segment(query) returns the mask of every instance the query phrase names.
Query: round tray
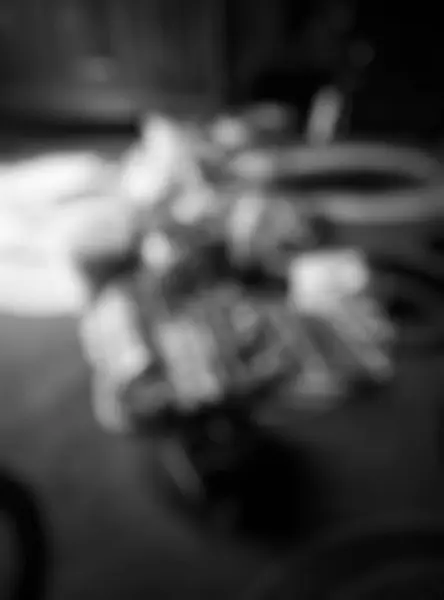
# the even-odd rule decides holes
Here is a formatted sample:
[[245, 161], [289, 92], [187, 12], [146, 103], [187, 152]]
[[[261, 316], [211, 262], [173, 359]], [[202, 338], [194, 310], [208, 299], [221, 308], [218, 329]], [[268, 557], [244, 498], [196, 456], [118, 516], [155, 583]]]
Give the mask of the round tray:
[[[379, 142], [337, 142], [325, 147], [294, 146], [281, 149], [258, 150], [243, 154], [233, 161], [230, 169], [237, 177], [263, 185], [283, 183], [287, 188], [292, 184], [295, 201], [309, 205], [339, 223], [374, 223], [423, 220], [433, 214], [444, 212], [444, 203], [441, 198], [444, 182], [441, 165], [437, 159], [422, 150]], [[350, 185], [326, 185], [325, 178], [355, 179], [359, 175], [372, 175], [380, 177], [404, 180], [404, 185], [397, 185], [398, 189], [374, 192], [350, 191]]]

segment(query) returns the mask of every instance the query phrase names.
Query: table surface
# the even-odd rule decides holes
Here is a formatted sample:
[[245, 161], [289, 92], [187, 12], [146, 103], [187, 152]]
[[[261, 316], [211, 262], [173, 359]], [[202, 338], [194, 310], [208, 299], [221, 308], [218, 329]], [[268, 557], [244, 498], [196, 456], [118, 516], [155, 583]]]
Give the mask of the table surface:
[[[139, 449], [129, 440], [112, 437], [99, 430], [93, 419], [89, 399], [89, 375], [77, 345], [75, 319], [22, 319], [0, 316], [0, 380], [2, 384], [2, 401], [0, 407], [0, 458], [3, 464], [33, 486], [46, 511], [52, 529], [55, 557], [51, 597], [58, 600], [86, 600], [104, 596], [110, 600], [124, 598], [203, 598], [224, 599], [237, 593], [270, 558], [268, 554], [241, 542], [205, 537], [189, 522], [163, 505], [140, 476]], [[266, 415], [270, 428], [311, 457], [314, 477], [324, 486], [324, 504], [332, 521], [404, 510], [443, 511], [444, 487], [439, 457], [438, 416], [442, 404], [440, 387], [444, 384], [443, 356], [423, 356], [400, 359], [398, 376], [392, 387], [371, 398], [350, 403], [328, 414], [311, 415], [280, 410]]]

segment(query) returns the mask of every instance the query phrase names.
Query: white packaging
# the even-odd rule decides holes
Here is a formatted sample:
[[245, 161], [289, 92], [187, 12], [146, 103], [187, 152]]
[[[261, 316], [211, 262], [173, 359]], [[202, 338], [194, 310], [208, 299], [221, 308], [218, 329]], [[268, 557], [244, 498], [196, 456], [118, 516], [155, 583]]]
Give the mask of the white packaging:
[[343, 249], [331, 251], [319, 251], [302, 254], [292, 261], [289, 274], [290, 288], [290, 302], [302, 313], [312, 315], [320, 314], [324, 315], [337, 307], [338, 302], [345, 298], [349, 298], [362, 293], [366, 290], [370, 282], [370, 275], [369, 270], [361, 253], [353, 249]]

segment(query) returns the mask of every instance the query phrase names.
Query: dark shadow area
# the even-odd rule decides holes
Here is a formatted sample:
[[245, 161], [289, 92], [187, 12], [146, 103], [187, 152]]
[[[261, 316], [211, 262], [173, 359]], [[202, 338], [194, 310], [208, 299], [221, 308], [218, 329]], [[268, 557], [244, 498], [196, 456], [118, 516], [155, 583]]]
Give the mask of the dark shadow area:
[[437, 444], [437, 454], [440, 467], [444, 469], [444, 403], [442, 398], [440, 398], [440, 403], [437, 410], [436, 436]]
[[430, 236], [430, 237], [426, 242], [426, 246], [432, 253], [436, 255], [440, 258], [444, 257], [444, 232], [441, 231]]
[[62, 137], [68, 135], [75, 140], [86, 136], [95, 135], [109, 135], [110, 137], [117, 135], [135, 135], [138, 129], [136, 121], [124, 123], [110, 119], [109, 122], [92, 121], [73, 119], [64, 119], [38, 118], [31, 116], [26, 116], [2, 115], [0, 112], [0, 133], [8, 135], [23, 135], [40, 139], [47, 136]]
[[[252, 445], [250, 451], [231, 473], [226, 474], [226, 482], [227, 490], [239, 504], [238, 520], [235, 524], [240, 534], [257, 541], [262, 544], [281, 547], [304, 539], [312, 534], [320, 526], [325, 517], [321, 505], [322, 494], [316, 482], [316, 471], [312, 469], [308, 459], [302, 451], [294, 448], [290, 449], [271, 436], [261, 433]], [[213, 477], [217, 482], [217, 473]]]
[[135, 124], [125, 125], [111, 122], [107, 124], [93, 123], [84, 123], [74, 120], [61, 121], [56, 119], [52, 121], [43, 119], [5, 117], [0, 114], [0, 159], [4, 165], [15, 165], [19, 160], [34, 159], [47, 152], [51, 152], [56, 154], [73, 151], [97, 153], [101, 157], [114, 159], [119, 157], [128, 146], [136, 137], [136, 129]]
[[416, 305], [413, 301], [401, 296], [394, 296], [389, 299], [385, 306], [386, 309], [391, 319], [399, 325], [402, 324], [408, 324], [414, 322], [419, 322], [424, 316], [423, 312], [420, 307]]
[[387, 192], [405, 189], [412, 189], [412, 186], [419, 186], [418, 179], [401, 174], [371, 172], [367, 169], [360, 172], [355, 170], [351, 173], [347, 171], [347, 165], [344, 165], [344, 172], [333, 172], [335, 173], [324, 172], [312, 175], [280, 177], [273, 182], [273, 186], [281, 191], [286, 192], [302, 191], [305, 192], [329, 192], [333, 193], [339, 191], [354, 192], [363, 194], [368, 193]]
[[[11, 600], [42, 600], [45, 596], [48, 585], [48, 572], [50, 561], [50, 552], [47, 525], [38, 501], [35, 497], [33, 490], [18, 480], [12, 475], [2, 470], [0, 474], [0, 516], [11, 531], [13, 539], [13, 545], [17, 553], [13, 558], [14, 570], [14, 578], [11, 596]], [[5, 600], [9, 598], [2, 595]]]
[[262, 73], [252, 84], [249, 93], [249, 101], [256, 102], [264, 102], [277, 101], [294, 106], [298, 107], [302, 121], [305, 121], [308, 115], [311, 102], [317, 91], [323, 86], [332, 83], [332, 75], [328, 72], [311, 72], [297, 73], [285, 68], [276, 68], [270, 71]]
[[[214, 532], [218, 535], [239, 537], [267, 548], [282, 549], [305, 539], [322, 526], [327, 513], [323, 495], [310, 458], [300, 449], [287, 446], [278, 439], [253, 425], [245, 423], [227, 426], [228, 434], [222, 442], [211, 437], [209, 428], [186, 440], [182, 447], [199, 477], [204, 491], [204, 496], [197, 502], [181, 490], [171, 476], [160, 452], [157, 457], [158, 479], [163, 497], [167, 499], [172, 509], [179, 510], [207, 533]], [[142, 466], [146, 459], [141, 455]], [[139, 451], [144, 452], [142, 445]]]
[[334, 600], [412, 600], [437, 600], [441, 598], [444, 581], [444, 532], [442, 522], [420, 517], [416, 520], [406, 520], [405, 524], [399, 524], [399, 519], [382, 523], [375, 522], [372, 529], [366, 524], [357, 523], [354, 527], [327, 534], [308, 547], [305, 556], [289, 559], [287, 563], [269, 584], [260, 585], [247, 596], [249, 600], [289, 600], [295, 598], [302, 600]]
[[400, 333], [400, 340], [399, 345], [405, 350], [413, 352], [434, 351], [440, 351], [444, 346], [444, 332], [439, 325], [442, 319], [434, 320], [440, 313], [444, 291], [444, 281], [439, 280], [431, 274], [399, 260], [373, 257], [372, 262], [376, 272], [376, 281], [377, 293], [380, 298], [385, 309]]

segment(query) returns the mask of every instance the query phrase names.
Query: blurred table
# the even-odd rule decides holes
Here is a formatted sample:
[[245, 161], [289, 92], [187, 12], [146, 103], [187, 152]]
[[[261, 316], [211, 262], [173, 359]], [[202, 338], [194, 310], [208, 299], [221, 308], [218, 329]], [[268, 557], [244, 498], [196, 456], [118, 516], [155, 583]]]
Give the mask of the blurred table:
[[[65, 600], [94, 599], [103, 595], [110, 600], [183, 597], [222, 600], [237, 593], [269, 557], [245, 544], [206, 538], [198, 533], [193, 525], [164, 507], [150, 487], [149, 470], [144, 481], [140, 475], [140, 448], [128, 440], [109, 436], [98, 429], [93, 419], [89, 399], [89, 375], [78, 348], [75, 319], [29, 319], [0, 316], [0, 380], [2, 384], [2, 401], [0, 409], [0, 460], [32, 485], [48, 510], [55, 546], [54, 584], [52, 598]], [[289, 410], [283, 404], [264, 415], [268, 428], [298, 452], [303, 449], [311, 459], [313, 477], [320, 483], [325, 514], [332, 521], [392, 511], [417, 509], [443, 511], [444, 483], [438, 457], [438, 418], [444, 381], [443, 356], [419, 355], [401, 359], [397, 379], [391, 388], [374, 397], [359, 399], [330, 413], [320, 414]]]
[[242, 588], [262, 562], [263, 556], [235, 544], [202, 538], [192, 525], [169, 511], [157, 500], [147, 472], [145, 481], [141, 480], [138, 459], [139, 449], [128, 441], [106, 435], [97, 428], [90, 411], [88, 375], [77, 345], [73, 320], [32, 321], [1, 317], [0, 378], [3, 388], [0, 422], [0, 456], [2, 463], [13, 469], [17, 476], [31, 484], [48, 514], [55, 546], [54, 598], [74, 599], [105, 596], [110, 599], [155, 597], [226, 598]]

